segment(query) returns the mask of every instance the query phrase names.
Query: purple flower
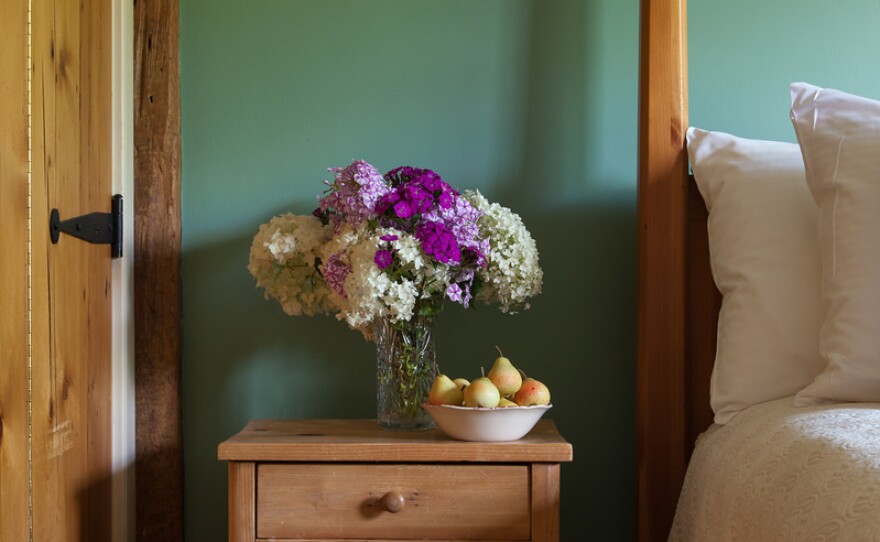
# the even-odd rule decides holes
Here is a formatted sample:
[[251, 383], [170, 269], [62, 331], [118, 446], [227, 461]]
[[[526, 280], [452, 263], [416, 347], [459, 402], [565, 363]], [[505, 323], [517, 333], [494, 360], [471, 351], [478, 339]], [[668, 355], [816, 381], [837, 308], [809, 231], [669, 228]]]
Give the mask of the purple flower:
[[401, 199], [399, 194], [395, 191], [392, 191], [379, 198], [374, 207], [374, 211], [377, 216], [383, 215], [390, 208]]
[[424, 170], [419, 178], [421, 184], [423, 184], [426, 189], [433, 192], [441, 189], [444, 184], [440, 176], [431, 170]]
[[385, 269], [392, 264], [392, 251], [384, 249], [379, 249], [375, 254], [374, 259], [374, 263], [381, 269]]
[[462, 297], [462, 291], [461, 287], [457, 284], [452, 283], [448, 286], [446, 290], [446, 295], [451, 301], [461, 303], [463, 298]]
[[438, 200], [439, 206], [443, 209], [450, 209], [455, 204], [455, 199], [453, 195], [449, 191], [445, 191], [439, 196]]
[[453, 283], [448, 286], [445, 293], [446, 293], [447, 298], [454, 302], [460, 303], [462, 305], [467, 309], [471, 300], [473, 299], [470, 290], [470, 285], [466, 283], [464, 288], [459, 284]]
[[379, 238], [383, 241], [390, 242], [392, 242], [397, 240], [400, 238], [396, 235], [384, 235]]
[[[484, 244], [485, 240], [481, 237], [478, 222], [483, 213], [472, 206], [467, 200], [450, 189], [449, 193], [452, 198], [451, 206], [440, 205], [436, 210], [423, 214], [423, 218], [429, 221], [442, 223], [454, 234], [456, 241], [460, 247], [474, 250], [480, 256], [488, 253], [488, 244]], [[481, 266], [484, 262], [484, 257], [479, 257], [478, 262]]]
[[416, 210], [420, 213], [424, 213], [430, 211], [433, 206], [433, 195], [420, 186], [420, 185], [413, 181], [402, 186], [403, 198], [410, 202], [412, 208]]
[[415, 233], [415, 237], [419, 240], [425, 253], [435, 258], [438, 262], [446, 264], [453, 263], [459, 263], [461, 260], [461, 254], [459, 246], [453, 233], [443, 224], [439, 222], [426, 222], [418, 227]]
[[343, 259], [345, 252], [339, 252], [332, 255], [323, 266], [322, 273], [325, 281], [329, 288], [344, 298], [347, 297], [344, 288], [345, 279], [350, 271], [350, 269]]
[[[442, 180], [438, 174], [432, 170], [401, 166], [388, 172], [384, 177], [391, 187], [391, 191], [380, 197], [374, 209], [381, 225], [388, 227], [396, 227], [412, 233], [424, 219], [434, 222], [443, 221], [449, 226], [448, 218], [461, 213], [455, 209], [461, 200], [469, 210], [477, 212], [464, 199], [459, 197], [459, 193]], [[479, 213], [474, 217], [469, 217], [475, 220], [479, 217]], [[447, 216], [441, 216], [443, 210]], [[458, 232], [453, 230], [458, 238]]]
[[398, 218], [408, 218], [413, 215], [413, 210], [409, 202], [405, 201], [398, 201], [394, 206], [394, 211]]

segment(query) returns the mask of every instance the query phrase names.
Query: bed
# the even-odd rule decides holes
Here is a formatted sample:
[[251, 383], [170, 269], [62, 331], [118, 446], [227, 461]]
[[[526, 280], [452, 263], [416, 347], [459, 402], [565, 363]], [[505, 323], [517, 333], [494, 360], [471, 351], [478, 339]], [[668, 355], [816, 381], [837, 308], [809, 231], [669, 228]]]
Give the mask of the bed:
[[[707, 226], [708, 210], [689, 171], [686, 149], [687, 115], [686, 0], [643, 0], [641, 11], [638, 227], [639, 237], [637, 367], [638, 540], [649, 541], [671, 540], [725, 540], [732, 528], [738, 540], [764, 540], [784, 515], [794, 526], [782, 530], [793, 540], [815, 539], [880, 540], [880, 412], [877, 405], [848, 404], [795, 409], [790, 398], [751, 407], [723, 426], [715, 426], [709, 398], [710, 380], [715, 362], [718, 318], [722, 300], [711, 273]], [[722, 534], [710, 530], [721, 525], [729, 530]], [[705, 524], [706, 517], [713, 517], [714, 526]]]

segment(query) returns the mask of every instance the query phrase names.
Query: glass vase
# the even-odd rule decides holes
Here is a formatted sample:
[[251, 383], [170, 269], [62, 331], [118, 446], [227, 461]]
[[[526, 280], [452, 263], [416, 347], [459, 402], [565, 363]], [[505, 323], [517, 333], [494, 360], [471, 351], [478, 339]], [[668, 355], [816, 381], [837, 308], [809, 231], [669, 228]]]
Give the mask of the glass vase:
[[420, 406], [426, 401], [437, 371], [432, 329], [433, 319], [425, 316], [414, 316], [411, 321], [394, 323], [387, 319], [379, 320], [375, 325], [375, 337], [377, 349], [377, 416], [379, 425], [383, 428], [398, 431], [419, 431], [434, 428], [433, 418]]

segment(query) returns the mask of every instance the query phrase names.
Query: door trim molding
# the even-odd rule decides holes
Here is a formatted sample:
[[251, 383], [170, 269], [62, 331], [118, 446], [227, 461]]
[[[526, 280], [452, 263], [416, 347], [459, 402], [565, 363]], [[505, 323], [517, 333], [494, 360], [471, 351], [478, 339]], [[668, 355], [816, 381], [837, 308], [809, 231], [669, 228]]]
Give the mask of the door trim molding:
[[180, 400], [181, 353], [180, 222], [180, 126], [178, 36], [179, 28], [179, 0], [137, 0], [134, 5], [134, 319], [136, 424], [135, 509], [137, 541], [181, 542], [183, 538], [183, 466]]
[[[112, 492], [111, 533], [113, 541], [133, 542], [135, 533], [134, 502], [135, 425], [133, 283], [133, 237], [130, 233], [123, 237], [123, 253], [127, 257], [112, 260], [112, 358], [111, 381], [112, 406], [111, 421]], [[134, 191], [133, 170], [133, 3], [127, 0], [113, 0], [111, 5], [112, 61], [112, 183], [113, 193], [121, 194], [130, 202], [133, 198]], [[132, 232], [134, 222], [132, 213], [123, 213], [123, 232]]]

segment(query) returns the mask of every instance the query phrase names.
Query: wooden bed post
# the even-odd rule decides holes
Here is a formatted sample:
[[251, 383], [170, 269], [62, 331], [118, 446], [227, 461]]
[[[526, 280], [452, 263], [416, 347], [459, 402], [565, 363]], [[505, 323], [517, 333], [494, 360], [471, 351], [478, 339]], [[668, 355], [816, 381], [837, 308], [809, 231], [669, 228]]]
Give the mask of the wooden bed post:
[[685, 471], [689, 446], [686, 410], [686, 308], [688, 179], [685, 140], [687, 119], [686, 0], [641, 0], [641, 15], [639, 125], [638, 246], [639, 253], [637, 378], [638, 538], [641, 542], [666, 540], [673, 518]]

